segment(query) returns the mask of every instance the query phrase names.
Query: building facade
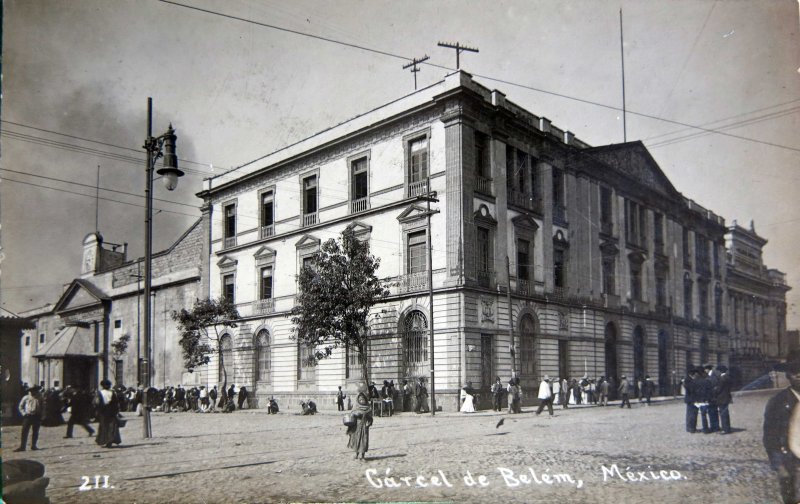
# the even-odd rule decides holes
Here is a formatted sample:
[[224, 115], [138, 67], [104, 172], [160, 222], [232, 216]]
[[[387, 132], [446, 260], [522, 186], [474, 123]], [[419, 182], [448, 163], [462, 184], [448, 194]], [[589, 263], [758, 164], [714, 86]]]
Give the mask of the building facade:
[[[237, 306], [244, 321], [220, 339], [229, 381], [254, 391], [258, 403], [271, 395], [290, 402], [312, 396], [322, 405], [333, 404], [337, 385], [352, 391], [359, 377], [357, 357], [344, 349], [313, 367], [306, 364], [308, 350], [293, 340], [289, 313], [295, 301], [297, 273], [323, 241], [337, 237], [348, 226], [370, 243], [372, 253], [382, 259], [378, 273], [392, 294], [374, 309], [371, 318], [370, 363], [374, 381], [428, 378], [431, 323], [438, 405], [447, 411], [458, 408], [458, 391], [467, 381], [486, 392], [497, 375], [505, 382], [513, 375], [519, 376], [524, 390], [533, 391], [542, 377], [632, 377], [636, 381], [651, 375], [662, 394], [672, 394], [689, 365], [730, 362], [724, 219], [678, 193], [640, 142], [593, 147], [506, 99], [504, 93], [481, 86], [461, 70], [439, 82], [206, 182], [202, 193], [204, 218], [210, 223], [209, 296], [228, 296]], [[218, 357], [198, 372], [209, 385], [221, 380]], [[429, 304], [428, 253], [431, 249], [433, 305]], [[425, 198], [435, 198], [430, 214]]]
[[775, 364], [786, 357], [793, 344], [787, 333], [786, 322], [786, 292], [791, 289], [786, 283], [785, 274], [779, 270], [766, 267], [763, 262], [763, 248], [768, 241], [757, 234], [752, 221], [748, 230], [735, 222], [728, 227], [726, 235], [729, 305], [731, 337], [731, 366], [738, 384], [743, 387], [769, 372]]
[[[67, 285], [59, 298], [54, 304], [23, 313], [35, 326], [23, 332], [20, 340], [22, 381], [47, 387], [64, 387], [68, 385], [95, 388], [101, 379], [110, 379], [115, 385], [134, 386], [145, 383], [142, 366], [144, 347], [144, 265], [142, 259], [127, 261], [127, 246], [105, 243], [100, 233], [91, 233], [83, 239], [83, 262], [81, 276]], [[177, 328], [171, 316], [172, 311], [190, 307], [206, 288], [201, 285], [207, 274], [203, 272], [203, 248], [208, 227], [199, 219], [167, 250], [153, 254], [152, 308], [151, 383], [156, 387], [196, 383], [199, 378], [184, 370]], [[123, 338], [128, 340], [127, 349], [113, 344]]]

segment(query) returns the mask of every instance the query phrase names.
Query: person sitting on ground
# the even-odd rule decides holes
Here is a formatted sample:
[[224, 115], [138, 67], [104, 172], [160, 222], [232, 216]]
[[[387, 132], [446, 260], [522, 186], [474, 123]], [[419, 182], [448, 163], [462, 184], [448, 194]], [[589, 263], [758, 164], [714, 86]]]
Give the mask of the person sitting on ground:
[[277, 414], [279, 410], [278, 403], [272, 396], [269, 400], [268, 409], [268, 414]]
[[301, 401], [300, 405], [303, 411], [302, 414], [305, 415], [313, 415], [317, 413], [316, 405], [313, 401], [309, 399], [308, 401]]

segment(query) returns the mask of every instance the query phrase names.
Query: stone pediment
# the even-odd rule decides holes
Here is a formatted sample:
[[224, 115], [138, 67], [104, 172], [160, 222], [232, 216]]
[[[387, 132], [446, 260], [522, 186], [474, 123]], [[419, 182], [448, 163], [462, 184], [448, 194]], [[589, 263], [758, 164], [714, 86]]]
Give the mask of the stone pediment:
[[520, 215], [513, 218], [512, 221], [512, 225], [516, 228], [521, 228], [536, 231], [539, 229], [539, 226], [533, 218], [528, 215]]
[[266, 260], [275, 258], [276, 251], [268, 246], [264, 245], [255, 252], [254, 256], [256, 260]]
[[404, 223], [414, 221], [426, 217], [426, 209], [418, 205], [412, 204], [403, 211], [397, 218], [400, 223]]
[[55, 313], [95, 307], [110, 299], [94, 285], [84, 280], [75, 279], [72, 283], [64, 292], [54, 308]]
[[228, 255], [224, 255], [217, 263], [218, 268], [221, 270], [228, 270], [232, 269], [236, 267], [238, 261], [235, 260]]
[[297, 242], [296, 242], [295, 246], [297, 249], [306, 248], [318, 247], [320, 244], [320, 240], [312, 235], [306, 234]]
[[622, 144], [617, 144], [587, 149], [591, 156], [602, 161], [615, 171], [632, 180], [671, 199], [681, 201], [682, 197], [663, 172], [646, 147], [639, 141]]
[[351, 230], [358, 239], [362, 241], [369, 238], [372, 230], [372, 226], [367, 225], [359, 221], [354, 221], [346, 227], [347, 230]]

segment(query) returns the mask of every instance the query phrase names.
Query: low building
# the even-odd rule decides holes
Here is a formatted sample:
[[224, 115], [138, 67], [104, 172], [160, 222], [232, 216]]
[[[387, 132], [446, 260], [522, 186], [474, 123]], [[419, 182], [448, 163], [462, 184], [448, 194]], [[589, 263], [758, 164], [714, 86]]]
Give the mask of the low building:
[[[130, 261], [126, 259], [127, 246], [105, 243], [100, 233], [91, 233], [83, 239], [84, 260], [81, 275], [66, 286], [58, 300], [53, 304], [23, 313], [33, 322], [33, 327], [24, 331], [20, 340], [23, 381], [49, 388], [70, 386], [95, 388], [101, 379], [109, 379], [117, 385], [134, 386], [145, 381], [141, 364], [144, 348], [143, 259]], [[167, 250], [153, 254], [152, 311], [152, 384], [157, 387], [195, 382], [197, 377], [184, 370], [176, 325], [171, 316], [173, 310], [190, 307], [206, 290], [201, 287], [202, 279], [207, 277], [202, 270], [203, 222], [199, 219]], [[129, 343], [119, 345], [121, 340]]]
[[18, 357], [21, 353], [21, 338], [24, 331], [33, 327], [33, 323], [28, 319], [0, 308], [0, 374], [2, 378], [0, 388], [0, 397], [2, 397], [2, 413], [0, 417], [3, 425], [15, 424], [21, 420], [17, 407], [23, 395], [23, 381], [21, 369], [21, 363]]

